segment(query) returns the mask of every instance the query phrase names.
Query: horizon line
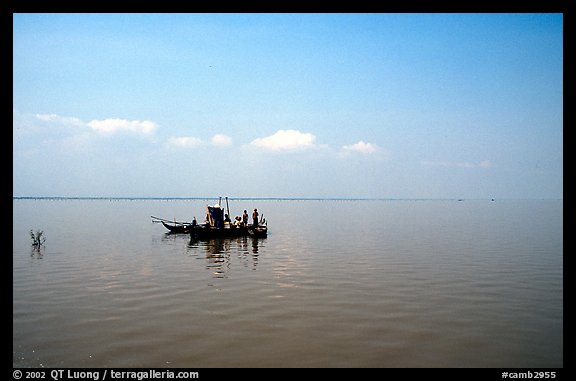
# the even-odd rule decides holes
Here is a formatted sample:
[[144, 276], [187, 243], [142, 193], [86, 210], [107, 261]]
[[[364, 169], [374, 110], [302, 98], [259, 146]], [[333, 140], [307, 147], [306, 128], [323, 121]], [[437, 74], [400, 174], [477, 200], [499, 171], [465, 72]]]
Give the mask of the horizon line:
[[[454, 200], [458, 201], [471, 200], [489, 200], [493, 201], [497, 200], [563, 200], [563, 198], [534, 197], [518, 198], [503, 197], [499, 198], [493, 197], [473, 197], [469, 198], [463, 197], [448, 197], [444, 198], [440, 197], [281, 197], [269, 196], [267, 197], [228, 197], [229, 200], [251, 200], [274, 201], [372, 201], [415, 200]], [[225, 199], [227, 197], [155, 197], [133, 196], [13, 196], [13, 200], [107, 200], [159, 200], [163, 201], [174, 200], [213, 200], [219, 198]]]

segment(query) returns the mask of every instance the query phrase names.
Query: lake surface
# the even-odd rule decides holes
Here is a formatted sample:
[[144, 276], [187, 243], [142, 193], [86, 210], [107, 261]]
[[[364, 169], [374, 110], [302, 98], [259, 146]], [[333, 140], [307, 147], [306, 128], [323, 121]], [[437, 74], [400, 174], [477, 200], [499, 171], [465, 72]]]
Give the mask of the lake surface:
[[[164, 227], [151, 221], [150, 215], [182, 221], [203, 220], [206, 206], [218, 200], [13, 199], [13, 367], [563, 367], [563, 200], [230, 200], [231, 216], [257, 208], [268, 222], [269, 234], [265, 239], [242, 238], [229, 240], [191, 241], [187, 235], [167, 235]], [[29, 230], [43, 230], [47, 241], [39, 251], [32, 248]]]

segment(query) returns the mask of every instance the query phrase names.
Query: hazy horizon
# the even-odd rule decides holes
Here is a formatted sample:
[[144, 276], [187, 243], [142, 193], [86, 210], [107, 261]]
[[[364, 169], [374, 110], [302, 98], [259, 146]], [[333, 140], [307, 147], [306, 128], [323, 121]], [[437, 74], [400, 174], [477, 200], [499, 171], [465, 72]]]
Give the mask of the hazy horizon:
[[[272, 201], [277, 200], [282, 201], [284, 200], [289, 201], [293, 200], [300, 201], [320, 201], [324, 200], [329, 201], [454, 201], [485, 201], [508, 200], [563, 200], [563, 198], [470, 198], [376, 198], [348, 197], [344, 198], [340, 197], [282, 197], [271, 196], [249, 197], [241, 197], [227, 196], [230, 201], [239, 200], [268, 200]], [[136, 196], [13, 196], [13, 199], [29, 199], [50, 200], [50, 199], [59, 200], [149, 200], [216, 200], [220, 197], [172, 197], [152, 196], [148, 197]], [[221, 197], [223, 201], [226, 197]]]

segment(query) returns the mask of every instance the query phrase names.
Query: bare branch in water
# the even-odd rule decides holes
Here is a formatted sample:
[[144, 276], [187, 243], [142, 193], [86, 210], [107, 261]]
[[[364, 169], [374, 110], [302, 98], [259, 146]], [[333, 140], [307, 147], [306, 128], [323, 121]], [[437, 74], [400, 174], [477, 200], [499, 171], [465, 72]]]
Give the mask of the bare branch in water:
[[45, 242], [46, 238], [42, 235], [45, 233], [41, 230], [37, 230], [35, 234], [31, 228], [30, 232], [30, 236], [32, 240], [32, 246], [39, 247]]

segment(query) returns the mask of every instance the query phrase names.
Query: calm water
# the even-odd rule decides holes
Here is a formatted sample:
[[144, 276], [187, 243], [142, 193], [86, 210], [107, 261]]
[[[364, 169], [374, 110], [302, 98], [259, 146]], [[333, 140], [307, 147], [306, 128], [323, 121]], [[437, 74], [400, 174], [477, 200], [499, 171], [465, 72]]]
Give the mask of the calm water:
[[[231, 201], [232, 216], [256, 207], [268, 221], [270, 231], [267, 239], [248, 238], [192, 243], [186, 235], [166, 235], [163, 225], [152, 223], [150, 215], [179, 220], [203, 219], [206, 204], [215, 200], [13, 200], [13, 367], [563, 367], [563, 202], [526, 200], [466, 201], [436, 200], [330, 201], [244, 200]], [[32, 250], [29, 229], [43, 229], [47, 240], [41, 251]]]

